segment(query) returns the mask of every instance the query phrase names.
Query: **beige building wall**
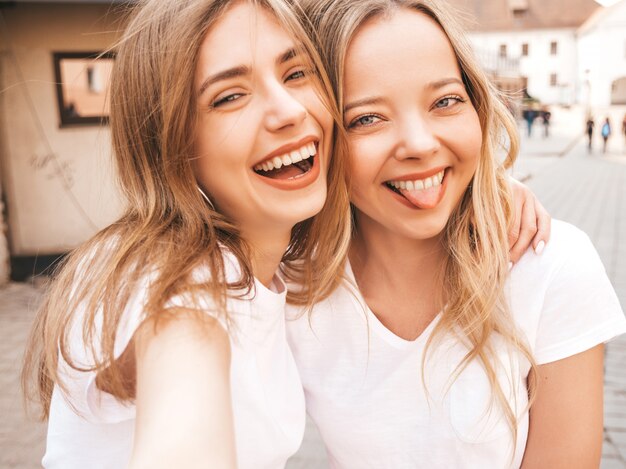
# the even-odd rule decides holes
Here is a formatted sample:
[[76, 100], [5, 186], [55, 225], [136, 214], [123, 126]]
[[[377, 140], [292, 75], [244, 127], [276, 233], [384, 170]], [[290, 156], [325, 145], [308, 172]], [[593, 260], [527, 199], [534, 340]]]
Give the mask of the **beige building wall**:
[[0, 156], [3, 170], [2, 181], [8, 206], [9, 237], [13, 255], [51, 254], [65, 251], [77, 245], [114, 220], [121, 211], [120, 199], [114, 183], [109, 128], [100, 126], [78, 126], [61, 128], [55, 82], [53, 52], [97, 52], [107, 49], [114, 43], [123, 27], [120, 7], [112, 8], [108, 5], [44, 4], [16, 4], [1, 9], [7, 31], [3, 32], [0, 48], [0, 113]]
[[[0, 197], [0, 286], [1, 286], [8, 282], [10, 274], [9, 259], [9, 254], [8, 245], [6, 237], [6, 225], [4, 221], [4, 205]], [[2, 185], [0, 181], [0, 194], [2, 191]]]

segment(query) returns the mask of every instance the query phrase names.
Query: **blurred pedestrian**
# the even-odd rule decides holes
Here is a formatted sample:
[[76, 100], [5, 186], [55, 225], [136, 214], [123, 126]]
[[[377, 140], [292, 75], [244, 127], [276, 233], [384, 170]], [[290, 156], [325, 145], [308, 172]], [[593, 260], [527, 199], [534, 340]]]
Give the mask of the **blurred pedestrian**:
[[623, 118], [622, 125], [622, 135], [624, 139], [624, 143], [625, 149], [626, 151], [626, 113]]
[[589, 116], [586, 122], [586, 132], [588, 139], [588, 152], [591, 153], [592, 151], [592, 144], [593, 134], [595, 123], [592, 116]]
[[601, 133], [603, 140], [603, 153], [606, 153], [607, 145], [609, 139], [612, 132], [610, 121], [609, 117], [606, 117], [601, 129]]
[[528, 137], [531, 137], [532, 133], [532, 127], [535, 119], [537, 115], [536, 111], [532, 109], [527, 109], [524, 113], [524, 118], [527, 124], [527, 133]]
[[544, 138], [550, 137], [549, 136], [549, 132], [550, 124], [551, 114], [548, 110], [544, 110], [542, 113], [542, 120], [544, 131], [544, 135], [543, 133]]

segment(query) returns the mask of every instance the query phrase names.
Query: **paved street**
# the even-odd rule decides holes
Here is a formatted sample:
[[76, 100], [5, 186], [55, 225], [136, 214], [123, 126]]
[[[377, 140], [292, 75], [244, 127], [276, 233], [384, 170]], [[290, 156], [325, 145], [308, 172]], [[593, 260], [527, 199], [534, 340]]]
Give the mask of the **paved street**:
[[[539, 135], [523, 140], [523, 154], [514, 170], [515, 175], [525, 179], [554, 217], [573, 223], [588, 233], [599, 252], [622, 303], [626, 307], [626, 154], [622, 154], [622, 142], [615, 140], [612, 144], [610, 153], [604, 156], [588, 155], [583, 139], [576, 140], [570, 125], [559, 121], [555, 114], [553, 138], [544, 139]], [[0, 290], [0, 469], [37, 467], [43, 451], [44, 430], [42, 425], [26, 421], [23, 416], [17, 380], [23, 345], [41, 290], [22, 284], [12, 284]], [[626, 337], [622, 337], [607, 346], [606, 360], [605, 429], [602, 469], [626, 469], [626, 369], [623, 365], [626, 361]], [[327, 467], [323, 446], [310, 423], [302, 450], [288, 464], [288, 469], [321, 469]], [[558, 156], [569, 150], [565, 156]]]

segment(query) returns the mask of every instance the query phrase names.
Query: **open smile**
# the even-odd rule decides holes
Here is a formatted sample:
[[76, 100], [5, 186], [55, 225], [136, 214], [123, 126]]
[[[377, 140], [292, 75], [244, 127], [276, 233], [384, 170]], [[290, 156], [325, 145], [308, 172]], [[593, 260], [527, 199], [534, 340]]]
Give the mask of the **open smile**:
[[253, 169], [256, 174], [263, 178], [264, 182], [281, 189], [298, 189], [307, 186], [317, 179], [319, 172], [319, 159], [317, 156], [318, 146], [317, 142], [309, 138], [304, 142], [300, 142], [291, 148], [284, 148], [274, 153], [255, 165]]
[[447, 185], [447, 168], [440, 168], [421, 175], [413, 175], [387, 181], [383, 185], [393, 193], [396, 198], [406, 206], [415, 209], [431, 209], [436, 207], [444, 196]]

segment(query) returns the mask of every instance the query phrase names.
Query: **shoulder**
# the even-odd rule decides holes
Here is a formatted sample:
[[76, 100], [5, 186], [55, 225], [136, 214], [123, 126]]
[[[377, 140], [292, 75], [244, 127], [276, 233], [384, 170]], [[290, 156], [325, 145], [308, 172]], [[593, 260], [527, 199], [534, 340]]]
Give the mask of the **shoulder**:
[[530, 247], [510, 273], [513, 281], [519, 281], [529, 275], [535, 279], [542, 278], [547, 279], [563, 268], [583, 268], [588, 267], [590, 262], [594, 265], [601, 264], [596, 250], [587, 234], [572, 224], [558, 220], [553, 220], [550, 240], [541, 255], [536, 255]]

